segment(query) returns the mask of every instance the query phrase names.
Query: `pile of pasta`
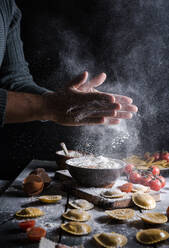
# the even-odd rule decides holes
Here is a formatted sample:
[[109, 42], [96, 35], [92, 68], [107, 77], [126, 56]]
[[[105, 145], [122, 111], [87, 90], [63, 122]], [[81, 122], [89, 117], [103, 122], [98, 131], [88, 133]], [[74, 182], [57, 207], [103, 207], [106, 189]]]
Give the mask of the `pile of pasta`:
[[139, 169], [147, 169], [152, 166], [154, 165], [160, 168], [160, 169], [169, 168], [169, 162], [167, 160], [163, 159], [156, 160], [155, 157], [148, 152], [146, 152], [143, 156], [143, 157], [136, 155], [132, 155], [124, 159], [124, 161], [128, 163], [133, 164]]

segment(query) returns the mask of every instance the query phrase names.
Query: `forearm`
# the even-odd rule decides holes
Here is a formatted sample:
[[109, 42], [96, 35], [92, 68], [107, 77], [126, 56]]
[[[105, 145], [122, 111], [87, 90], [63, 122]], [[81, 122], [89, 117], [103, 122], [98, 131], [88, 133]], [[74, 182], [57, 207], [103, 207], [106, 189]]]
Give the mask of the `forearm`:
[[[104, 124], [118, 124], [120, 119], [132, 119], [132, 112], [137, 113], [137, 107], [132, 104], [132, 99], [126, 96], [114, 95], [107, 93], [90, 90], [92, 91], [78, 90], [86, 83], [88, 75], [86, 71], [82, 76], [75, 79], [66, 88], [56, 92], [52, 92], [45, 95], [38, 95], [26, 93], [13, 92], [9, 91], [6, 95], [6, 91], [1, 89], [0, 106], [0, 113], [2, 114], [1, 123], [7, 123], [26, 122], [38, 120], [49, 120], [61, 125], [72, 126]], [[103, 82], [105, 77], [103, 73], [99, 76], [94, 78], [87, 84], [87, 88], [100, 85]]]
[[44, 97], [45, 96], [26, 93], [21, 93], [8, 91], [5, 115], [4, 123], [13, 123], [26, 122], [38, 120], [43, 120], [47, 119], [45, 106], [44, 105]]

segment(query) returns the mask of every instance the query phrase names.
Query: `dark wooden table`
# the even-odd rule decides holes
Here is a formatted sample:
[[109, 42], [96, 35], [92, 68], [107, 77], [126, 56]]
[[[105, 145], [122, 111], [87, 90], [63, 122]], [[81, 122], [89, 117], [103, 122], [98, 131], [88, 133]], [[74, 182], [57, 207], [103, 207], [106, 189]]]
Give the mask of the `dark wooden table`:
[[[89, 235], [79, 237], [67, 234], [59, 228], [61, 224], [64, 221], [61, 217], [62, 213], [68, 208], [68, 200], [76, 199], [62, 190], [61, 183], [57, 180], [53, 180], [49, 187], [42, 194], [61, 194], [63, 197], [59, 203], [47, 205], [39, 202], [36, 197], [26, 197], [21, 187], [23, 179], [35, 168], [41, 167], [45, 168], [49, 175], [54, 179], [55, 172], [57, 168], [55, 162], [43, 161], [37, 161], [33, 160], [14, 181], [5, 192], [1, 195], [0, 200], [0, 248], [38, 248], [39, 244], [37, 243], [31, 243], [27, 240], [26, 235], [18, 226], [18, 220], [14, 219], [14, 214], [19, 210], [25, 207], [38, 207], [45, 212], [45, 216], [36, 219], [37, 225], [44, 227], [47, 231], [47, 238], [55, 242], [60, 242], [71, 246], [83, 244], [85, 248], [99, 248], [100, 246], [96, 244], [92, 237], [94, 233], [105, 232], [109, 232], [114, 231], [127, 236], [128, 240], [126, 247], [132, 247], [136, 248], [143, 247], [158, 247], [162, 248], [169, 247], [169, 240], [166, 241], [153, 246], [146, 246], [138, 243], [135, 238], [136, 233], [141, 229], [149, 228], [153, 227], [142, 222], [137, 215], [141, 212], [139, 209], [135, 208], [136, 212], [136, 217], [130, 221], [121, 223], [115, 222], [106, 216], [103, 209], [96, 207], [88, 212], [93, 217], [87, 222], [92, 228], [92, 233]], [[157, 203], [157, 207], [153, 211], [159, 211], [165, 214], [166, 210], [169, 205], [169, 195], [167, 191], [169, 192], [169, 180], [167, 177], [167, 184], [164, 190], [161, 191], [161, 201]], [[169, 222], [157, 227], [169, 231]]]

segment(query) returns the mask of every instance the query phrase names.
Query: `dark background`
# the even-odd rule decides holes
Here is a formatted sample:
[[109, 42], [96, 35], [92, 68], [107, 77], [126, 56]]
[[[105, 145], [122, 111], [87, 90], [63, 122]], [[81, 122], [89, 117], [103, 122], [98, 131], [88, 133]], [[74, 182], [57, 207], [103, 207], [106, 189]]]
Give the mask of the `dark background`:
[[[85, 70], [89, 71], [91, 77], [103, 71], [107, 73], [107, 79], [104, 85], [99, 89], [107, 91], [130, 96], [134, 99], [134, 103], [139, 107], [139, 112], [133, 119], [121, 124], [119, 128], [112, 129], [105, 127], [62, 127], [50, 122], [37, 122], [25, 124], [6, 125], [4, 134], [5, 146], [3, 147], [4, 163], [9, 159], [11, 166], [11, 175], [15, 173], [16, 167], [20, 170], [27, 162], [33, 158], [45, 160], [55, 160], [55, 150], [60, 150], [59, 143], [63, 140], [69, 148], [83, 150], [109, 156], [125, 156], [134, 152], [154, 151], [168, 148], [168, 132], [169, 116], [168, 112], [169, 56], [169, 2], [164, 0], [128, 0], [124, 1], [100, 0], [88, 0], [84, 1], [72, 0], [67, 1], [63, 0], [42, 0], [30, 1], [18, 0], [16, 2], [22, 12], [21, 35], [24, 45], [25, 55], [36, 83], [52, 90], [62, 87], [75, 76]], [[120, 137], [128, 131], [128, 138]]]

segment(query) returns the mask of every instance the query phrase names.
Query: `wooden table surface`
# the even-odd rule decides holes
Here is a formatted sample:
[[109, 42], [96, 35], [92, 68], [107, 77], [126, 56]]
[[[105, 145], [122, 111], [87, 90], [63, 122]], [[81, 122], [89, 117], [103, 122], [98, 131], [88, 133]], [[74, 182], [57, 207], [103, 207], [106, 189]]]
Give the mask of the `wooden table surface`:
[[[40, 203], [37, 201], [36, 197], [28, 197], [24, 194], [21, 186], [24, 178], [35, 168], [42, 167], [46, 169], [50, 177], [54, 178], [55, 172], [57, 168], [55, 162], [33, 160], [14, 181], [6, 191], [1, 195], [0, 200], [0, 248], [39, 248], [39, 243], [32, 243], [28, 241], [24, 232], [22, 232], [18, 226], [18, 220], [14, 218], [14, 214], [19, 210], [25, 207], [38, 207], [45, 212], [45, 216], [36, 219], [37, 225], [44, 227], [47, 231], [47, 238], [55, 242], [60, 242], [70, 246], [83, 244], [84, 248], [99, 248], [100, 246], [94, 241], [92, 237], [95, 233], [104, 232], [109, 232], [113, 231], [127, 236], [128, 240], [126, 247], [132, 247], [136, 248], [143, 247], [158, 247], [162, 248], [169, 247], [169, 240], [166, 241], [153, 246], [142, 245], [136, 241], [135, 236], [140, 229], [144, 229], [154, 227], [143, 223], [137, 216], [142, 210], [135, 208], [136, 212], [136, 217], [131, 221], [120, 223], [114, 221], [107, 216], [105, 214], [103, 209], [96, 207], [92, 210], [88, 211], [92, 217], [87, 223], [92, 226], [92, 231], [90, 235], [80, 237], [67, 234], [58, 227], [65, 221], [60, 217], [68, 208], [68, 201], [76, 198], [62, 191], [61, 183], [57, 180], [53, 180], [49, 187], [42, 194], [60, 194], [63, 196], [61, 201], [56, 204], [52, 204], [48, 205]], [[169, 192], [169, 178], [166, 178], [167, 182], [165, 189], [161, 190], [161, 200], [153, 211], [158, 211], [165, 214], [166, 210], [169, 205], [169, 195], [167, 191]], [[156, 227], [169, 231], [169, 222]]]

